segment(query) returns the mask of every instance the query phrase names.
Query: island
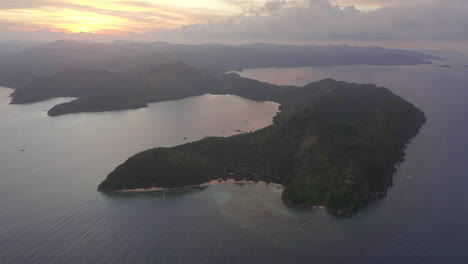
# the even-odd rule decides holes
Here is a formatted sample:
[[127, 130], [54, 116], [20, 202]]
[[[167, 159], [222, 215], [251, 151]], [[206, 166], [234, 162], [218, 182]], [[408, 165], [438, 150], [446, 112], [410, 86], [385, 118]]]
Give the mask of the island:
[[335, 215], [349, 216], [369, 201], [385, 196], [392, 183], [396, 164], [403, 160], [406, 145], [417, 133], [426, 120], [424, 113], [386, 88], [368, 84], [354, 84], [327, 79], [300, 87], [275, 85], [241, 77], [238, 73], [217, 74], [200, 70], [179, 61], [142, 68], [128, 72], [114, 72], [107, 70], [79, 71], [73, 70], [65, 71], [40, 79], [14, 91], [12, 95], [12, 103], [29, 103], [56, 97], [78, 97], [73, 101], [57, 105], [47, 112], [51, 116], [73, 113], [133, 109], [146, 107], [147, 103], [171, 100], [205, 94], [230, 94], [257, 101], [273, 101], [280, 104], [280, 111], [274, 118], [272, 125], [251, 133], [242, 132], [232, 137], [212, 137], [170, 148], [159, 148], [147, 150], [132, 157], [112, 171], [98, 187], [101, 192], [160, 190], [205, 186], [214, 182], [262, 182], [283, 186], [282, 199], [286, 205], [299, 208], [323, 207]]
[[232, 73], [211, 79], [210, 92], [221, 94], [232, 94], [255, 100], [267, 100], [281, 103], [280, 110], [272, 125], [251, 133], [244, 133], [229, 137], [212, 137], [174, 147], [149, 149], [133, 156], [113, 170], [98, 187], [100, 192], [137, 191], [146, 189], [159, 190], [203, 186], [212, 181], [238, 181], [275, 183], [283, 186], [282, 199], [286, 205], [300, 208], [325, 207], [330, 213], [341, 216], [352, 216], [363, 204], [386, 195], [388, 187], [392, 185], [396, 164], [403, 160], [406, 145], [417, 133], [426, 120], [424, 113], [386, 88], [342, 82], [327, 79], [301, 87], [289, 86], [277, 86], [241, 77], [237, 74]]

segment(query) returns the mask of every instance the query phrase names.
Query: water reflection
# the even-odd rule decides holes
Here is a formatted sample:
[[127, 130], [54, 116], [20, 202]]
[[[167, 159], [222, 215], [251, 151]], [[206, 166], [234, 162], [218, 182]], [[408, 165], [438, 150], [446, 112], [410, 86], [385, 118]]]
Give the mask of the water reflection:
[[[370, 204], [352, 218], [338, 218], [327, 214], [325, 210], [294, 210], [283, 206], [279, 191], [270, 186], [225, 184], [181, 193], [128, 194], [107, 196], [96, 192], [96, 187], [113, 168], [135, 153], [154, 146], [172, 146], [209, 136], [231, 135], [236, 130], [251, 131], [270, 124], [278, 106], [273, 103], [254, 102], [233, 96], [216, 96], [208, 95], [176, 101], [153, 104], [147, 109], [104, 113], [67, 115], [56, 118], [47, 117], [44, 111], [62, 99], [22, 106], [8, 105], [9, 89], [0, 90], [0, 263], [80, 263], [373, 263], [464, 263], [468, 257], [466, 249], [468, 233], [466, 226], [468, 197], [466, 193], [468, 164], [468, 128], [466, 121], [468, 90], [466, 68], [454, 67], [449, 69], [424, 65], [420, 66], [347, 66], [301, 69], [272, 69], [245, 70], [240, 74], [266, 81], [288, 84], [302, 84], [329, 77], [342, 80], [386, 86], [424, 110], [430, 120], [408, 147], [405, 162], [399, 166], [395, 184], [384, 199]], [[21, 143], [26, 151], [19, 152]]]

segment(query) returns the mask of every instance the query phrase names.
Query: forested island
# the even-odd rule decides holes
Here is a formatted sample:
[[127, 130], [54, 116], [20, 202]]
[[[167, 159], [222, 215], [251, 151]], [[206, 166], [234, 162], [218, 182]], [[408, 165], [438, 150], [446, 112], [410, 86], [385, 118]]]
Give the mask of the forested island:
[[207, 138], [200, 141], [170, 148], [156, 148], [137, 154], [115, 169], [98, 187], [99, 191], [110, 192], [128, 189], [155, 188], [179, 188], [194, 186], [218, 179], [233, 179], [241, 181], [261, 181], [285, 185], [282, 197], [285, 203], [292, 207], [302, 207], [325, 206], [329, 212], [339, 215], [351, 215], [362, 205], [369, 201], [386, 195], [387, 188], [391, 185], [396, 164], [403, 159], [405, 144], [416, 134], [425, 121], [424, 113], [387, 89], [371, 85], [360, 85], [327, 79], [301, 87], [295, 86], [279, 86], [242, 77], [236, 73], [216, 74], [205, 72], [180, 62], [157, 65], [123, 73], [105, 70], [93, 71], [65, 71], [40, 79], [14, 91], [12, 95], [12, 103], [29, 103], [57, 97], [77, 97], [78, 99], [55, 106], [47, 113], [51, 116], [71, 113], [119, 110], [146, 107], [147, 103], [171, 100], [205, 94], [231, 94], [258, 101], [274, 101], [281, 104], [279, 114], [275, 117], [272, 125], [258, 131], [225, 138]]
[[97, 189], [103, 192], [112, 192], [121, 190], [158, 187], [167, 188], [181, 188], [200, 184], [220, 178], [227, 179], [263, 181], [285, 185], [282, 197], [287, 206], [305, 208], [315, 206], [325, 206], [330, 213], [343, 216], [351, 216], [362, 204], [386, 195], [387, 188], [391, 186], [396, 164], [403, 160], [406, 143], [418, 133], [419, 129], [425, 122], [424, 113], [403, 99], [395, 95], [387, 89], [374, 86], [353, 84], [327, 79], [301, 87], [287, 86], [277, 86], [243, 78], [233, 72], [211, 80], [210, 93], [232, 94], [255, 100], [267, 100], [279, 102], [281, 111], [274, 119], [273, 125], [257, 131], [224, 138], [214, 137], [170, 148], [158, 148], [145, 151], [130, 158], [108, 175]]

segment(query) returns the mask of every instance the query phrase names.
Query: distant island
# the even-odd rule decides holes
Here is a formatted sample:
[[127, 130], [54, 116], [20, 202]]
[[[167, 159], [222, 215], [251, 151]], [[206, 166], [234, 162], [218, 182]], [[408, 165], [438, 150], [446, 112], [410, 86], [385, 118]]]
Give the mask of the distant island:
[[282, 197], [287, 206], [302, 208], [324, 206], [331, 213], [343, 216], [351, 216], [362, 204], [386, 195], [387, 188], [392, 185], [392, 178], [395, 171], [395, 164], [403, 160], [405, 144], [418, 133], [419, 129], [425, 122], [424, 113], [387, 89], [374, 86], [353, 84], [327, 79], [301, 87], [289, 86], [278, 86], [240, 77], [237, 73], [230, 73], [211, 80], [210, 93], [238, 95], [248, 99], [274, 101], [281, 104], [280, 112], [274, 119], [274, 124], [258, 131], [224, 138], [214, 137], [170, 148], [151, 149], [135, 155], [119, 166], [99, 185], [98, 190], [104, 192], [129, 190], [182, 188], [203, 185], [214, 180], [259, 181], [284, 185]]
[[436, 65], [437, 67], [446, 68], [452, 68], [452, 66], [448, 65]]

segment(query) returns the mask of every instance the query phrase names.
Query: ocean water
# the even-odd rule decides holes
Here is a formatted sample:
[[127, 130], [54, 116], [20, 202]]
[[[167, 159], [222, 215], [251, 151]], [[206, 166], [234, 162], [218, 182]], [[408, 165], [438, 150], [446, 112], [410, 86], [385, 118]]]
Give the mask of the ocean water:
[[459, 67], [441, 68], [430, 65], [417, 66], [341, 66], [317, 68], [272, 69], [248, 69], [241, 72], [244, 76], [275, 83], [299, 85], [329, 77], [341, 80], [385, 86], [424, 110], [429, 120], [420, 133], [408, 146], [406, 160], [399, 165], [394, 184], [386, 198], [369, 204], [352, 218], [334, 217], [322, 209], [298, 210], [287, 208], [281, 201], [281, 190], [271, 186], [248, 184], [228, 184], [170, 193], [142, 193], [105, 195], [96, 191], [97, 186], [113, 168], [132, 155], [152, 147], [176, 145], [208, 136], [226, 136], [235, 134], [234, 130], [251, 131], [269, 125], [279, 106], [270, 102], [255, 102], [234, 96], [204, 95], [181, 100], [152, 104], [146, 109], [112, 112], [67, 115], [55, 118], [48, 118], [45, 111], [55, 104], [71, 99], [63, 98], [27, 105], [8, 105], [10, 89], [0, 88], [0, 263], [389, 263], [446, 263], [461, 264], [468, 263], [468, 103], [468, 69]]

